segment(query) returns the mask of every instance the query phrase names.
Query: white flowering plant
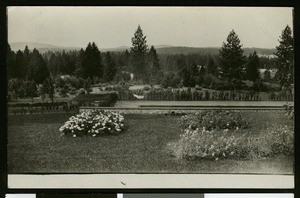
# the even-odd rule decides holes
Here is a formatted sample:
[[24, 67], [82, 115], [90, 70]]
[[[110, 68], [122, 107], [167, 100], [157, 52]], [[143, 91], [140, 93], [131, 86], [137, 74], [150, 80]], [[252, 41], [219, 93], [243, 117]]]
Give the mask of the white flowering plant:
[[220, 111], [204, 111], [186, 115], [181, 118], [182, 133], [178, 141], [169, 143], [168, 148], [174, 156], [184, 159], [193, 160], [201, 158], [219, 160], [219, 159], [234, 158], [248, 158], [267, 157], [280, 154], [281, 155], [292, 156], [294, 153], [294, 129], [291, 123], [282, 124], [278, 123], [271, 125], [269, 123], [264, 126], [258, 134], [252, 134], [250, 130], [244, 130], [250, 127], [248, 120], [244, 120], [239, 113], [219, 110]]
[[60, 127], [60, 131], [64, 133], [65, 135], [75, 137], [86, 136], [90, 136], [94, 137], [105, 134], [117, 134], [121, 133], [124, 129], [124, 118], [121, 114], [114, 112], [110, 111], [98, 110], [87, 110], [89, 111], [84, 111], [80, 113], [75, 116], [70, 117], [68, 121], [64, 123], [64, 125]]
[[281, 154], [287, 156], [293, 156], [294, 154], [294, 128], [292, 125], [274, 124], [273, 124], [264, 129], [263, 133], [261, 133], [259, 137], [255, 137], [251, 138], [248, 145], [251, 151], [251, 154], [255, 156], [260, 156], [264, 157]]
[[201, 158], [218, 160], [220, 159], [237, 157], [241, 158], [247, 156], [247, 148], [243, 147], [243, 143], [244, 143], [246, 139], [245, 135], [239, 136], [235, 136], [235, 132], [231, 132], [227, 130], [224, 130], [216, 132], [215, 130], [208, 130], [203, 127], [194, 129], [189, 128], [185, 129], [183, 134], [180, 135], [179, 141], [171, 143], [168, 146], [171, 151], [172, 151], [173, 155], [179, 158], [191, 160], [199, 159]]
[[197, 129], [195, 128], [200, 128], [204, 127], [209, 130], [222, 130], [226, 129], [230, 130], [242, 128], [247, 128], [249, 127], [249, 123], [245, 120], [242, 117], [240, 113], [221, 110], [209, 110], [207, 111], [200, 111], [192, 114], [188, 114], [186, 115], [181, 117], [181, 125], [183, 129], [188, 128]]

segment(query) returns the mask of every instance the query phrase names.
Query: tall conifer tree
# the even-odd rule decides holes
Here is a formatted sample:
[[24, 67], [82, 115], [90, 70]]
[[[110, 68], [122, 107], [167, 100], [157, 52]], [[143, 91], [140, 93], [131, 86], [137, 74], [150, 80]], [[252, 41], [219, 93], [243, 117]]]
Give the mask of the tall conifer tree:
[[134, 37], [132, 37], [132, 46], [130, 50], [130, 63], [134, 74], [136, 78], [141, 79], [147, 81], [146, 68], [146, 56], [148, 49], [146, 38], [147, 37], [143, 35], [143, 32], [139, 24], [138, 27], [134, 34]]
[[279, 46], [276, 47], [277, 51], [275, 54], [278, 58], [278, 70], [276, 74], [276, 78], [278, 79], [280, 84], [282, 88], [287, 88], [293, 83], [294, 73], [294, 40], [292, 35], [292, 31], [290, 27], [286, 25], [286, 27], [282, 32], [279, 42]]
[[254, 81], [258, 80], [260, 76], [259, 72], [260, 62], [258, 57], [255, 51], [254, 53], [249, 55], [248, 61], [246, 67], [246, 78], [249, 80]]
[[246, 57], [243, 55], [243, 51], [242, 46], [240, 43], [240, 39], [233, 29], [229, 34], [227, 38], [227, 42], [223, 44], [222, 48], [219, 52], [220, 62], [220, 75], [224, 78], [228, 79], [228, 80], [232, 79], [236, 79], [240, 80], [243, 79], [244, 73], [244, 69], [246, 61]]

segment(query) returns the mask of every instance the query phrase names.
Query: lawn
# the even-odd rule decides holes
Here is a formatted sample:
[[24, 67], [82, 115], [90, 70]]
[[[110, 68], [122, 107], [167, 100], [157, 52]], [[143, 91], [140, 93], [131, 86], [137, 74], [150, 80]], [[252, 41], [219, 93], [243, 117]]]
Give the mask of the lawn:
[[[8, 115], [8, 172], [11, 173], [122, 173], [256, 173], [279, 174], [293, 174], [293, 160], [291, 157], [281, 156], [248, 160], [229, 159], [216, 161], [206, 160], [188, 161], [177, 159], [168, 152], [166, 148], [167, 143], [177, 140], [181, 133], [179, 123], [179, 117], [160, 115], [125, 115], [125, 123], [129, 128], [123, 133], [116, 136], [112, 136], [77, 138], [67, 137], [63, 136], [59, 129], [63, 124], [72, 114], [59, 113], [55, 114], [23, 115]], [[251, 120], [252, 125], [251, 130], [252, 134], [258, 134], [263, 128], [266, 123], [281, 123], [285, 124], [291, 121], [284, 117], [283, 113], [257, 112], [243, 112], [243, 117]]]

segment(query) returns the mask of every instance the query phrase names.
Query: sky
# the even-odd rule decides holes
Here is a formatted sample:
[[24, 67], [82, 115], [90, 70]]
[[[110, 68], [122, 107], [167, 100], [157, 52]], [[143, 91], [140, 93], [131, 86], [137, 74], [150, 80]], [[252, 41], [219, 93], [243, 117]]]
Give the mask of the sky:
[[292, 14], [292, 8], [268, 7], [10, 7], [7, 9], [8, 21], [8, 42], [38, 42], [67, 47], [85, 47], [88, 42], [94, 42], [101, 48], [109, 48], [123, 46], [131, 46], [131, 39], [138, 25], [140, 25], [149, 45], [164, 45], [198, 47], [220, 47], [232, 29], [237, 33], [244, 47], [275, 48], [278, 44], [278, 39], [286, 25], [292, 27], [293, 23]]

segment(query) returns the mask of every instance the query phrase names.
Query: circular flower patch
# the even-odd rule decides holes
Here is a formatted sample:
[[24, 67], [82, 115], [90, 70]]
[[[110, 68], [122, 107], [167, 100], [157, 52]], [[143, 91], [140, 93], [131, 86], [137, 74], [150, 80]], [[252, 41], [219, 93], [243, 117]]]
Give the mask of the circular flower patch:
[[117, 113], [111, 111], [95, 110], [90, 110], [88, 111], [84, 111], [80, 113], [75, 116], [70, 117], [68, 121], [59, 129], [62, 132], [66, 135], [75, 137], [82, 136], [90, 136], [95, 137], [104, 134], [118, 134], [122, 132], [124, 128], [124, 117]]

